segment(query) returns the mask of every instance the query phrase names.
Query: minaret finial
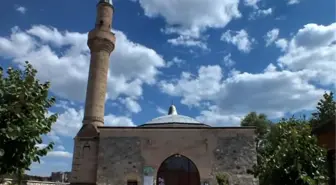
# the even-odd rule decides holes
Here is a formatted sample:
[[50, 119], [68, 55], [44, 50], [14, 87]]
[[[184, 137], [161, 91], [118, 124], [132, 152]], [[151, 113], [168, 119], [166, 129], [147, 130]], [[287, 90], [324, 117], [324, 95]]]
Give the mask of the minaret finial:
[[98, 4], [101, 3], [107, 3], [111, 5], [113, 5], [113, 4], [112, 0], [99, 0]]

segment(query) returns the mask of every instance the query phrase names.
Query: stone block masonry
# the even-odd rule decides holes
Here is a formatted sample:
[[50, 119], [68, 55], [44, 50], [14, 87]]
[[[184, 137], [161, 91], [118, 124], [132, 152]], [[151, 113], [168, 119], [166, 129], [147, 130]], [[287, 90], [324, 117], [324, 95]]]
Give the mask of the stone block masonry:
[[127, 181], [127, 176], [133, 180], [137, 180], [141, 185], [142, 181], [141, 175], [144, 163], [144, 159], [141, 154], [141, 138], [137, 137], [109, 137], [107, 138], [102, 138], [100, 141], [99, 153], [98, 158], [98, 162], [97, 181], [102, 183], [98, 184], [126, 184], [125, 181]]
[[126, 184], [128, 180], [138, 181], [139, 185], [143, 184], [143, 169], [147, 166], [153, 167], [154, 171], [154, 180], [156, 180], [156, 175], [161, 164], [165, 159], [175, 154], [180, 154], [190, 159], [197, 166], [200, 176], [201, 182], [207, 182], [211, 185], [216, 183], [215, 177], [217, 173], [224, 173], [228, 174], [231, 184], [240, 185], [253, 185], [257, 184], [257, 180], [247, 172], [256, 162], [256, 154], [254, 138], [254, 129], [244, 129], [210, 128], [133, 128], [99, 127], [100, 132], [97, 173], [97, 184], [101, 185], [105, 185], [109, 184], [113, 185]]

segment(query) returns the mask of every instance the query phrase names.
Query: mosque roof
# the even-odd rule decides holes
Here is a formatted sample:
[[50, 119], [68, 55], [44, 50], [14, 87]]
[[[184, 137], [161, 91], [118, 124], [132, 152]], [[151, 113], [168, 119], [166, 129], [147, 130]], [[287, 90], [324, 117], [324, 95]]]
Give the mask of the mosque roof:
[[151, 127], [155, 126], [174, 127], [210, 127], [210, 126], [199, 122], [193, 118], [187, 116], [181, 115], [178, 114], [175, 106], [173, 105], [169, 106], [168, 115], [157, 117], [149, 121], [144, 124], [139, 126], [140, 127]]

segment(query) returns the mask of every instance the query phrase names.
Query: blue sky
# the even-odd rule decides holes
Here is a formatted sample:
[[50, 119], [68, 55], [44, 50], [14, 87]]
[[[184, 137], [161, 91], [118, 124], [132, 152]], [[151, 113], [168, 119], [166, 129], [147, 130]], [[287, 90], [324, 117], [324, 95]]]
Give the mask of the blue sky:
[[[117, 38], [116, 48], [111, 57], [110, 73], [108, 79], [108, 89], [105, 113], [105, 125], [138, 125], [166, 113], [171, 101], [176, 105], [178, 112], [214, 126], [230, 126], [239, 125], [239, 120], [250, 111], [264, 113], [274, 120], [293, 114], [308, 113], [312, 110], [323, 93], [335, 89], [336, 75], [336, 44], [335, 1], [289, 0], [276, 1], [266, 0], [185, 0], [175, 1], [139, 0], [114, 0], [115, 13], [112, 26]], [[56, 142], [54, 151], [44, 158], [42, 164], [33, 164], [30, 174], [49, 175], [51, 171], [70, 171], [73, 148], [73, 138], [81, 125], [89, 61], [89, 51], [86, 45], [87, 34], [94, 26], [97, 0], [39, 1], [14, 0], [2, 2], [0, 21], [0, 58], [1, 66], [6, 68], [10, 66], [19, 67], [28, 59], [39, 72], [37, 77], [43, 81], [50, 80], [52, 85], [51, 92], [58, 100], [51, 112], [59, 114], [59, 118], [51, 133], [44, 138], [46, 143], [51, 140]]]

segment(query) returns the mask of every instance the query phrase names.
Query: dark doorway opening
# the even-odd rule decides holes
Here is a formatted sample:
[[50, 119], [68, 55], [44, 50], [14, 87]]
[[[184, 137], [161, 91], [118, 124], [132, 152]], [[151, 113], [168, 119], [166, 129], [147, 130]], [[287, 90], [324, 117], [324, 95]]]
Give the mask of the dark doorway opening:
[[169, 157], [165, 160], [162, 163], [158, 170], [157, 177], [157, 185], [200, 185], [200, 177], [199, 172], [195, 164], [188, 158], [182, 155], [176, 154]]
[[135, 180], [128, 180], [127, 183], [127, 185], [138, 185], [138, 182]]

